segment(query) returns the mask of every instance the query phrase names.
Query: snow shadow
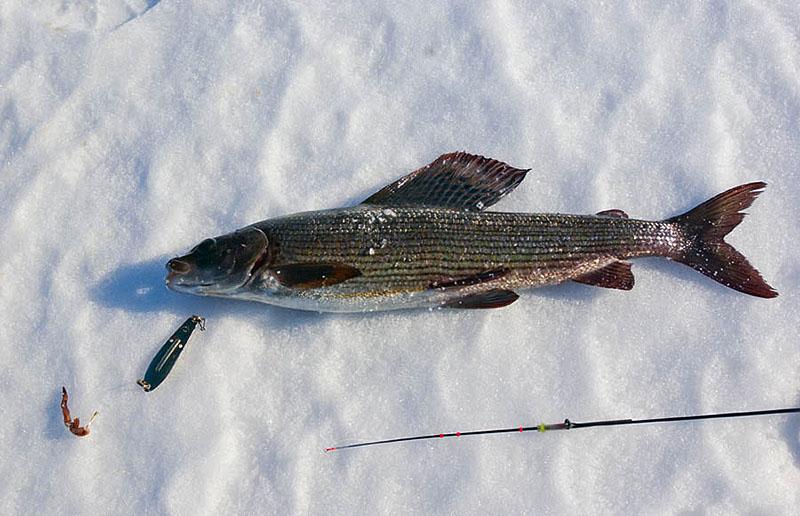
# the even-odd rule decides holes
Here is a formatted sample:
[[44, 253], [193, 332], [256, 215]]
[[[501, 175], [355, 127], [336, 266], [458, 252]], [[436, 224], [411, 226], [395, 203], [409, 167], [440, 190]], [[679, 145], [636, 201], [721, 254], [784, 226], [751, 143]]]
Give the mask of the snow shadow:
[[94, 301], [101, 305], [111, 308], [140, 313], [167, 312], [181, 317], [191, 313], [201, 314], [206, 317], [215, 316], [233, 316], [251, 319], [265, 319], [272, 327], [279, 326], [290, 327], [324, 320], [327, 315], [314, 312], [303, 312], [254, 302], [231, 299], [221, 299], [180, 294], [168, 290], [165, 284], [165, 265], [169, 258], [164, 256], [142, 262], [120, 266], [98, 282], [91, 290], [91, 295]]
[[157, 312], [166, 310], [171, 311], [175, 308], [175, 300], [173, 294], [165, 286], [165, 277], [166, 273], [165, 264], [168, 258], [157, 258], [148, 261], [121, 266], [101, 280], [92, 290], [92, 294], [96, 301], [105, 306], [138, 312]]

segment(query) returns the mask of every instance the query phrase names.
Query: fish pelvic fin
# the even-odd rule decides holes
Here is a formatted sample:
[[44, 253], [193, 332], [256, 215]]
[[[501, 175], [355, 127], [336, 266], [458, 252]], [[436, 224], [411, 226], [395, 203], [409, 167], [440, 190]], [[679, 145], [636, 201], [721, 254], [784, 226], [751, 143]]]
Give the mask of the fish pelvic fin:
[[759, 272], [732, 246], [724, 241], [724, 237], [734, 229], [744, 218], [743, 210], [749, 207], [766, 186], [764, 182], [753, 182], [732, 188], [708, 200], [682, 215], [666, 220], [680, 226], [686, 238], [686, 244], [669, 257], [691, 267], [725, 286], [750, 295], [763, 298], [774, 298], [779, 294], [764, 280]]
[[520, 296], [514, 292], [506, 289], [493, 289], [484, 292], [469, 294], [447, 302], [443, 306], [447, 308], [470, 309], [484, 309], [499, 308], [507, 306], [516, 301]]

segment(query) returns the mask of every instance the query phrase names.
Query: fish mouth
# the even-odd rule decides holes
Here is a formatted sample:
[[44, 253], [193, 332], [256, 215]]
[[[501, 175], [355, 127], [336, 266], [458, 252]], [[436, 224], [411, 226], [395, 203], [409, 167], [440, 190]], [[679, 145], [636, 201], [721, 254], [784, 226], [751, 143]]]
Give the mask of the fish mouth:
[[180, 257], [176, 257], [168, 261], [166, 265], [167, 270], [167, 274], [165, 282], [168, 288], [175, 291], [189, 291], [194, 287], [206, 287], [211, 286], [211, 283], [199, 283], [185, 284], [184, 281], [188, 275], [196, 269], [190, 263]]
[[179, 258], [173, 258], [167, 262], [166, 267], [168, 271], [166, 280], [168, 284], [173, 283], [175, 279], [185, 275], [191, 272], [193, 268], [189, 263]]
[[[166, 265], [167, 271], [165, 282], [167, 287], [173, 291], [198, 294], [214, 294], [232, 290], [241, 287], [245, 282], [235, 285], [225, 285], [220, 281], [199, 281], [192, 277], [197, 270], [196, 266], [193, 265], [184, 259], [186, 257], [180, 257], [169, 260]], [[246, 277], [249, 279], [250, 273], [248, 269]]]

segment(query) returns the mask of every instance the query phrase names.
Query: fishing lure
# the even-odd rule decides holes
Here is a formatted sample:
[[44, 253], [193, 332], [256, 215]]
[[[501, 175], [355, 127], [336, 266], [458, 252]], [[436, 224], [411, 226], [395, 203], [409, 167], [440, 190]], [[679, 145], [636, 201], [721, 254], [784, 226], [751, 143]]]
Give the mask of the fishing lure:
[[89, 421], [85, 426], [80, 426], [80, 421], [78, 417], [72, 419], [68, 405], [68, 395], [66, 389], [62, 385], [62, 394], [61, 407], [64, 423], [71, 433], [79, 437], [84, 437], [89, 435], [90, 431], [90, 426], [98, 414], [97, 410], [94, 412]]
[[582, 428], [618, 426], [655, 423], [667, 423], [713, 419], [725, 419], [742, 417], [775, 415], [795, 413], [800, 413], [800, 407], [753, 411], [721, 413], [653, 418], [645, 419], [623, 419], [582, 422], [575, 422], [565, 419], [563, 423], [541, 424], [534, 426], [524, 426], [508, 428], [433, 434], [396, 438], [325, 448], [325, 452], [383, 444], [454, 437], [510, 433], [518, 433], [532, 431], [544, 432], [554, 430], [568, 430]]
[[137, 380], [137, 384], [141, 386], [145, 392], [152, 391], [160, 385], [171, 371], [175, 363], [183, 350], [196, 327], [199, 327], [201, 331], [205, 331], [205, 319], [197, 315], [193, 315], [184, 322], [172, 335], [161, 348], [152, 360], [147, 370], [143, 379]]

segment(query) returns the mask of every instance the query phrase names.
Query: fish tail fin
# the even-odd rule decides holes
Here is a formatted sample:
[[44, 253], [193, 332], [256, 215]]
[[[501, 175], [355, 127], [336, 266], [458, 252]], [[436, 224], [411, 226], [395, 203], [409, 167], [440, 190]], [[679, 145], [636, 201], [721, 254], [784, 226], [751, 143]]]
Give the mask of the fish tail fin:
[[688, 212], [667, 220], [680, 226], [686, 238], [686, 242], [670, 258], [685, 264], [728, 287], [753, 296], [765, 298], [777, 297], [778, 292], [768, 285], [757, 270], [732, 246], [724, 241], [724, 237], [734, 229], [743, 219], [746, 214], [741, 211], [749, 207], [766, 186], [764, 182], [753, 182], [732, 188], [704, 202]]

